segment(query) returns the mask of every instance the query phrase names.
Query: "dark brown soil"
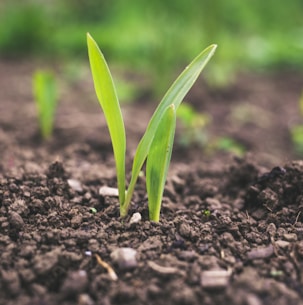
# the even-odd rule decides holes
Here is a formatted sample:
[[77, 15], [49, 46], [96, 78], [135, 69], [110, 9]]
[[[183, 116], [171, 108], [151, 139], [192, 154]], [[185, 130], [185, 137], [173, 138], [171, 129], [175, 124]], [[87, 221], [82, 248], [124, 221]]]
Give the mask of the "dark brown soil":
[[[220, 152], [210, 154], [195, 146], [185, 148], [178, 145], [178, 134], [164, 196], [160, 223], [153, 223], [148, 220], [147, 202], [143, 176], [139, 181], [128, 217], [119, 219], [119, 205], [116, 197], [103, 196], [98, 193], [101, 186], [116, 186], [114, 162], [105, 122], [95, 98], [90, 77], [75, 83], [62, 82], [62, 93], [53, 138], [47, 142], [40, 140], [31, 89], [31, 77], [35, 64], [0, 62], [0, 296], [0, 304], [36, 305], [75, 304], [83, 305], [140, 304], [195, 304], [280, 305], [303, 304], [303, 161], [292, 161], [298, 158], [290, 141], [289, 128], [300, 121], [297, 105], [303, 82], [303, 75], [288, 73], [269, 76], [243, 75], [227, 89], [211, 90], [200, 80], [186, 99], [197, 109], [209, 113], [213, 120], [208, 130], [210, 139], [224, 135], [231, 136], [247, 148], [248, 152], [243, 158]], [[127, 166], [131, 167], [131, 157], [155, 105], [145, 97], [123, 108], [128, 138]], [[123, 248], [130, 248], [136, 251], [136, 257], [123, 257]], [[140, 212], [142, 219], [137, 223], [131, 223], [132, 214]], [[118, 279], [107, 269], [108, 265], [114, 269]]]

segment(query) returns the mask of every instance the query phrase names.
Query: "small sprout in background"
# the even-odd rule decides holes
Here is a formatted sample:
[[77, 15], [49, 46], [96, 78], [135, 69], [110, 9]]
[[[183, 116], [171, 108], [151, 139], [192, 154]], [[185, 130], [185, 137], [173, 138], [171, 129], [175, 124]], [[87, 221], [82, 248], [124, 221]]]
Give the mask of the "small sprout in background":
[[93, 207], [90, 207], [89, 209], [90, 213], [95, 214], [97, 213], [97, 209]]
[[207, 210], [203, 210], [202, 215], [203, 213], [203, 216], [208, 218], [211, 214], [210, 210], [206, 209]]
[[210, 116], [204, 113], [199, 113], [190, 105], [186, 103], [182, 103], [179, 107], [177, 111], [177, 119], [181, 122], [181, 126], [179, 139], [179, 143], [183, 146], [188, 146], [192, 144], [197, 144], [202, 147], [206, 145], [208, 141], [208, 136], [206, 131], [206, 127], [210, 124], [211, 120]]
[[164, 186], [171, 156], [175, 130], [176, 120], [176, 112], [184, 98], [214, 53], [217, 45], [212, 45], [200, 53], [181, 74], [169, 89], [158, 106], [149, 122], [146, 130], [137, 147], [133, 162], [131, 179], [126, 190], [125, 164], [126, 144], [125, 129], [121, 109], [113, 80], [109, 68], [103, 55], [94, 39], [87, 33], [87, 42], [90, 65], [96, 93], [98, 99], [105, 116], [111, 139], [116, 166], [118, 190], [121, 217], [126, 217], [136, 183], [146, 161], [146, 182], [148, 197], [148, 204], [150, 220], [155, 221], [159, 221]]
[[234, 154], [239, 156], [243, 156], [245, 152], [245, 147], [232, 138], [226, 136], [224, 137], [220, 137], [214, 140], [210, 140], [207, 133], [207, 128], [211, 122], [212, 118], [208, 115], [203, 113], [198, 113], [191, 105], [184, 103], [179, 106], [177, 113], [177, 119], [179, 119], [183, 128], [181, 128], [180, 133], [179, 143], [182, 145], [187, 146], [194, 144], [196, 144], [204, 148], [209, 152], [212, 153], [217, 150], [222, 151], [230, 152]]
[[50, 138], [52, 134], [53, 130], [54, 119], [57, 105], [57, 89], [55, 77], [53, 73], [46, 71], [39, 70], [34, 73], [33, 78], [33, 92], [36, 104], [38, 116], [39, 125], [41, 134], [44, 140], [46, 140]]
[[213, 145], [214, 150], [218, 150], [232, 153], [238, 156], [243, 156], [245, 152], [245, 147], [239, 143], [235, 140], [229, 137], [221, 137], [216, 139]]
[[281, 270], [279, 270], [274, 268], [270, 270], [270, 275], [273, 277], [280, 277], [284, 275], [284, 272]]
[[[296, 125], [292, 127], [291, 126], [290, 132], [292, 141], [294, 145], [295, 150], [301, 155], [303, 155], [303, 124], [299, 125]], [[302, 93], [299, 100], [299, 110], [302, 118], [303, 116], [303, 91]]]
[[291, 138], [295, 148], [296, 152], [300, 154], [301, 155], [303, 155], [303, 125], [298, 125], [293, 127], [292, 127], [290, 131], [291, 131]]
[[303, 90], [299, 99], [299, 108], [301, 116], [303, 116]]

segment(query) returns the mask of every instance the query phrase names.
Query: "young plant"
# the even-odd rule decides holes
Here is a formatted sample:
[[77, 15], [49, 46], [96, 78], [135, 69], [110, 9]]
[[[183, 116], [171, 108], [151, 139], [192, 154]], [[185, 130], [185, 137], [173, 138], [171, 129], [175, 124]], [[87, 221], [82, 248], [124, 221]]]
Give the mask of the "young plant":
[[48, 139], [52, 135], [54, 119], [57, 103], [57, 90], [56, 83], [54, 75], [50, 72], [47, 71], [37, 70], [33, 76], [33, 92], [36, 104], [38, 115], [39, 125], [41, 134], [44, 140]]
[[180, 75], [167, 92], [158, 106], [149, 122], [145, 132], [139, 143], [134, 157], [130, 182], [126, 191], [125, 170], [125, 162], [126, 142], [124, 122], [116, 91], [111, 74], [104, 57], [97, 44], [91, 36], [87, 33], [87, 41], [89, 58], [95, 90], [106, 120], [112, 142], [117, 174], [117, 181], [119, 193], [120, 211], [121, 218], [126, 216], [138, 177], [146, 160], [146, 182], [148, 198], [149, 218], [153, 221], [159, 221], [160, 211], [164, 187], [171, 156], [176, 123], [176, 112], [183, 99], [194, 83], [207, 63], [215, 52], [216, 45], [211, 45], [196, 57], [192, 62]]
[[[303, 154], [303, 126], [301, 123], [300, 125], [296, 125], [291, 128], [290, 131], [292, 141], [294, 145], [296, 151], [301, 155]], [[302, 117], [303, 115], [303, 91], [302, 93], [299, 100], [299, 110]]]

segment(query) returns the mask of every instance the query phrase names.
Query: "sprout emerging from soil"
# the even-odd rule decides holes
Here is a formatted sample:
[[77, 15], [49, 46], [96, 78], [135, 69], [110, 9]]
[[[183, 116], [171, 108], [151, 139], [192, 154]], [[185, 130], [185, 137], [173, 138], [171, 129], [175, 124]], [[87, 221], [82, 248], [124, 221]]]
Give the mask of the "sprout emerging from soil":
[[146, 184], [148, 199], [149, 216], [151, 221], [159, 221], [162, 198], [168, 169], [171, 157], [173, 143], [176, 123], [176, 112], [183, 99], [194, 83], [214, 53], [217, 46], [211, 45], [199, 54], [181, 74], [169, 89], [156, 109], [138, 146], [133, 161], [131, 180], [126, 191], [125, 164], [126, 140], [124, 123], [120, 106], [113, 80], [105, 59], [96, 42], [88, 33], [87, 39], [89, 59], [96, 93], [100, 104], [106, 119], [112, 143], [116, 166], [118, 190], [119, 190], [120, 213], [121, 217], [126, 216], [138, 177], [146, 160]]
[[53, 130], [54, 118], [57, 105], [57, 90], [55, 78], [52, 72], [47, 71], [37, 70], [33, 76], [33, 92], [36, 103], [37, 110], [38, 114], [39, 125], [41, 134], [44, 140], [45, 140], [51, 137]]

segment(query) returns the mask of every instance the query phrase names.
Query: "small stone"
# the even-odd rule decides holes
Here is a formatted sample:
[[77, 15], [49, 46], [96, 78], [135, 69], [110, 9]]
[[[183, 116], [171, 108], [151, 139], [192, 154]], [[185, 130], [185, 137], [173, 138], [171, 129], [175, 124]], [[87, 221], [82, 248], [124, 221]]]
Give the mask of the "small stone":
[[129, 223], [132, 224], [139, 223], [141, 221], [142, 217], [140, 213], [138, 212], [137, 212], [133, 214], [131, 218]]
[[136, 267], [137, 265], [137, 258], [136, 260], [137, 251], [131, 248], [124, 247], [126, 248], [119, 248], [113, 251], [112, 250], [111, 256], [110, 254], [112, 260], [117, 264], [118, 264], [119, 268], [124, 269], [131, 269]]
[[101, 195], [103, 197], [109, 196], [110, 197], [118, 197], [119, 195], [118, 189], [116, 188], [114, 188], [106, 186], [102, 186], [99, 190], [99, 195]]
[[74, 190], [78, 192], [82, 192], [83, 190], [82, 186], [80, 181], [75, 179], [68, 179], [67, 182], [70, 187]]
[[204, 288], [208, 289], [212, 289], [225, 288], [228, 284], [231, 275], [231, 271], [227, 270], [211, 270], [207, 271], [203, 271], [201, 275], [201, 286]]

